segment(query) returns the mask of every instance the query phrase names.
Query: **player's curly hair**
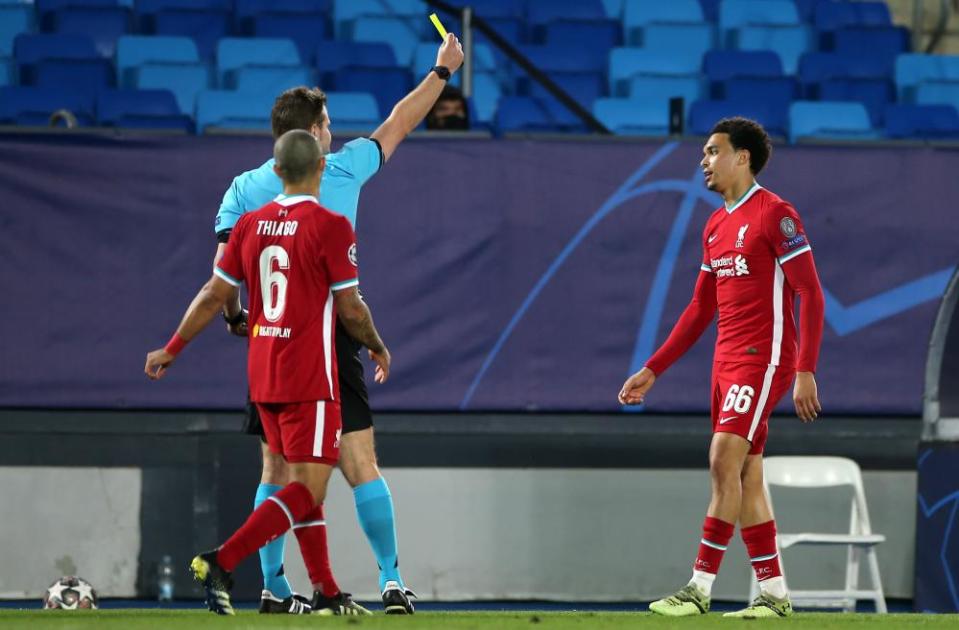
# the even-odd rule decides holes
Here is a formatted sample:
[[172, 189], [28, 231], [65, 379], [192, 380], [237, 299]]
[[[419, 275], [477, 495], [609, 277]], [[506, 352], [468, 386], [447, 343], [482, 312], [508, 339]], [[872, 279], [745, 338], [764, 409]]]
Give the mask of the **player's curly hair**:
[[271, 114], [271, 123], [274, 140], [278, 138], [288, 131], [296, 129], [309, 130], [313, 124], [320, 124], [323, 118], [323, 111], [327, 104], [327, 96], [321, 89], [302, 86], [285, 90], [275, 101]]
[[763, 169], [769, 160], [772, 150], [770, 138], [764, 128], [756, 121], [741, 117], [732, 117], [720, 120], [712, 129], [711, 134], [723, 133], [729, 135], [730, 142], [735, 150], [747, 150], [750, 154], [750, 169], [753, 175], [758, 175]]

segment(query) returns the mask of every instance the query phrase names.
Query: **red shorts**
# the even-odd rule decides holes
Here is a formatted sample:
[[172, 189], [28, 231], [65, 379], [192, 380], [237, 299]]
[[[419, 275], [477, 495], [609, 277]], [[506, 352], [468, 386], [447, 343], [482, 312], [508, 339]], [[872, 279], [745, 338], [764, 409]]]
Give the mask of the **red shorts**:
[[781, 366], [739, 363], [715, 362], [713, 366], [711, 410], [713, 432], [727, 432], [739, 435], [751, 443], [750, 454], [755, 455], [763, 452], [768, 433], [768, 421], [772, 411], [791, 386], [795, 375], [794, 369]]
[[339, 446], [342, 429], [340, 405], [338, 401], [319, 401], [315, 402], [280, 403], [255, 403], [261, 419], [267, 443], [271, 451], [276, 454], [282, 454], [288, 462], [314, 462], [335, 466], [339, 458]]

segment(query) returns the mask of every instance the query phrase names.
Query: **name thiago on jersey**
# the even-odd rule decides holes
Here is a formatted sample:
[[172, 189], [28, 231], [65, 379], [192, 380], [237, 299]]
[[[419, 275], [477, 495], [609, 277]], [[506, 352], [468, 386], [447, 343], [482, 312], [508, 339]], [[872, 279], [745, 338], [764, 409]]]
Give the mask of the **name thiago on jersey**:
[[256, 235], [273, 236], [292, 236], [296, 233], [298, 226], [298, 220], [292, 220], [278, 221], [276, 220], [258, 220]]

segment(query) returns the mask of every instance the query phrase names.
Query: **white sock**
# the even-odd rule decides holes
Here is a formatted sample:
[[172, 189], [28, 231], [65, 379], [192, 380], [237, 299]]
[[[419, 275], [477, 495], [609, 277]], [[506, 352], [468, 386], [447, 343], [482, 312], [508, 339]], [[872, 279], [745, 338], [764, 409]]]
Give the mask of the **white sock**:
[[779, 600], [785, 599], [788, 596], [785, 582], [782, 576], [769, 578], [759, 583], [761, 591], [770, 595]]
[[689, 583], [695, 585], [707, 596], [711, 596], [711, 592], [712, 586], [716, 578], [716, 574], [712, 574], [694, 569], [692, 577]]

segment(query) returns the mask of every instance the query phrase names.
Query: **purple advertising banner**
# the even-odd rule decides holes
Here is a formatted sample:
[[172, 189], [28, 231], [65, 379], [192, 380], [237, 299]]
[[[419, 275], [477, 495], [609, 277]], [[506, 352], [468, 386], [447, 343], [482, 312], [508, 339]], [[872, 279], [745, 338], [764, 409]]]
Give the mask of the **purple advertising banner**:
[[[689, 299], [701, 260], [700, 231], [721, 199], [702, 188], [699, 142], [636, 142], [411, 140], [404, 144], [361, 194], [358, 219], [361, 288], [395, 361], [387, 384], [370, 386], [376, 410], [479, 410], [616, 411], [616, 395], [625, 378], [663, 341]], [[185, 350], [164, 381], [149, 383], [142, 371], [146, 351], [164, 345], [193, 295], [209, 277], [214, 250], [213, 218], [232, 176], [261, 164], [271, 153], [270, 138], [0, 135], [0, 288], [5, 312], [0, 352], [0, 406], [236, 409], [245, 401], [245, 343], [227, 334], [220, 320]], [[928, 339], [940, 296], [959, 257], [959, 223], [954, 217], [959, 188], [959, 151], [924, 147], [805, 147], [777, 147], [760, 183], [796, 205], [808, 230], [827, 299], [827, 320], [817, 379], [827, 414], [919, 414]], [[656, 384], [648, 398], [649, 411], [701, 411], [707, 408], [713, 329]]]

